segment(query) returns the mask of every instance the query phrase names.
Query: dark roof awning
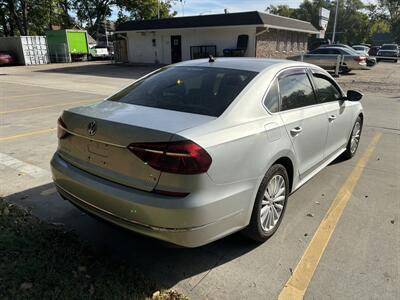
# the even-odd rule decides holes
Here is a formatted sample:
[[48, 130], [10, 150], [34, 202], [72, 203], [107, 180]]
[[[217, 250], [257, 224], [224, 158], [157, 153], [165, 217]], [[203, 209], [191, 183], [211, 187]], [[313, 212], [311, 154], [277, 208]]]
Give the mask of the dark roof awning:
[[246, 26], [250, 25], [267, 27], [272, 28], [310, 33], [317, 33], [319, 32], [311, 23], [299, 20], [255, 11], [247, 12], [207, 15], [183, 17], [137, 21], [129, 21], [121, 24], [116, 28], [116, 32], [135, 31], [168, 29], [213, 27], [234, 26]]

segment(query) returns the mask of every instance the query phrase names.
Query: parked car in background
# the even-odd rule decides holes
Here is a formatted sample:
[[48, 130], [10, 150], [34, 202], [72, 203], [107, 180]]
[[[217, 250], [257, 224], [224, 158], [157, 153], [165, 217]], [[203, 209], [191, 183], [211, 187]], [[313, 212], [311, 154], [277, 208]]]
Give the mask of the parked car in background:
[[350, 46], [345, 44], [340, 44], [340, 43], [338, 44], [325, 44], [321, 45], [321, 48], [328, 47], [344, 48], [351, 50], [355, 50]]
[[0, 66], [9, 65], [11, 65], [15, 63], [15, 60], [11, 52], [6, 52], [2, 51], [1, 53], [0, 51]]
[[95, 46], [91, 48], [90, 47], [89, 52], [88, 58], [89, 60], [100, 59], [106, 59], [110, 57], [110, 55], [107, 47], [97, 46]]
[[[326, 45], [327, 44], [320, 46], [325, 48], [336, 47], [346, 49], [351, 52], [356, 53], [360, 55], [362, 55], [366, 57], [366, 62], [368, 67], [371, 67], [375, 65], [376, 63], [376, 59], [374, 58], [369, 57], [368, 53], [367, 53], [364, 51], [357, 51], [352, 47], [348, 45], [344, 44], [332, 44]], [[368, 47], [364, 45], [357, 45], [363, 47]]]
[[138, 80], [119, 92], [98, 103], [66, 110], [61, 115], [58, 125], [58, 148], [51, 161], [53, 179], [60, 194], [81, 209], [117, 225], [142, 234], [186, 247], [201, 246], [240, 230], [252, 239], [261, 242], [265, 241], [276, 232], [284, 214], [289, 195], [295, 191], [340, 155], [348, 159], [355, 155], [360, 139], [364, 116], [360, 100], [363, 95], [355, 91], [344, 92], [329, 74], [319, 67], [304, 63], [280, 60], [241, 58], [217, 58], [192, 60], [161, 68]]
[[378, 62], [382, 60], [390, 60], [396, 63], [397, 63], [398, 59], [400, 59], [400, 53], [399, 46], [396, 44], [384, 44], [380, 49], [377, 54], [377, 60]]
[[372, 56], [376, 56], [378, 52], [381, 47], [382, 46], [373, 46], [369, 49], [368, 54], [368, 55]]
[[370, 48], [366, 46], [362, 45], [353, 45], [352, 48], [356, 51], [361, 54], [367, 54], [368, 56], [368, 52]]
[[368, 53], [370, 49], [368, 46], [362, 45], [353, 45], [352, 48], [355, 51], [359, 54], [361, 55], [365, 55], [366, 56], [367, 66], [371, 67], [375, 65], [377, 63], [376, 58], [370, 56]]
[[358, 54], [355, 50], [338, 47], [331, 47], [325, 46], [312, 51], [311, 51], [304, 55], [300, 56], [288, 57], [288, 59], [293, 60], [300, 61], [302, 60], [309, 63], [314, 64], [328, 70], [333, 70], [336, 68], [338, 56], [343, 56], [343, 60], [339, 68], [341, 73], [347, 73], [353, 70], [367, 69], [366, 56]]
[[308, 45], [308, 51], [311, 51], [316, 49], [322, 46], [323, 45], [328, 45], [332, 42], [328, 39], [322, 38], [317, 38], [309, 40]]

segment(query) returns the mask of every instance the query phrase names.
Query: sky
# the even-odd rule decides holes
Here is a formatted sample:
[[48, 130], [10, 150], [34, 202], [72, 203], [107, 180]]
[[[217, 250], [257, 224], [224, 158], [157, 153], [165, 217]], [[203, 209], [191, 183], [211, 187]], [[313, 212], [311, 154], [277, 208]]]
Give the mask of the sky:
[[[185, 15], [186, 16], [192, 15], [207, 14], [215, 14], [224, 12], [224, 8], [228, 8], [228, 12], [251, 11], [257, 10], [260, 11], [264, 11], [268, 6], [272, 5], [276, 5], [285, 4], [291, 7], [298, 7], [302, 0], [187, 0], [183, 0], [185, 3], [185, 5], [180, 4], [179, 1], [173, 6], [173, 10], [177, 11], [179, 16]], [[376, 0], [362, 0], [365, 4], [376, 2]]]

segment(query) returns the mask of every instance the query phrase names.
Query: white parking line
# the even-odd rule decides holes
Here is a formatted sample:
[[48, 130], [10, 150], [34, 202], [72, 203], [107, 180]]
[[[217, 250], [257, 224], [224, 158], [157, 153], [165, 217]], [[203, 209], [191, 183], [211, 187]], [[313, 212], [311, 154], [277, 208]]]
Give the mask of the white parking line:
[[48, 171], [41, 168], [14, 158], [13, 157], [3, 153], [0, 153], [0, 165], [6, 166], [11, 168], [25, 175], [28, 175], [35, 178], [39, 178], [44, 177], [49, 175]]

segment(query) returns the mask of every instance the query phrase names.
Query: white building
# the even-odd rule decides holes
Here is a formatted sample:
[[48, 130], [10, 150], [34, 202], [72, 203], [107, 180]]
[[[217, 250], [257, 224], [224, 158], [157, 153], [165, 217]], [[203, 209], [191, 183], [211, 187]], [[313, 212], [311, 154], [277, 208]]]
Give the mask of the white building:
[[172, 18], [164, 19], [126, 22], [116, 27], [117, 39], [115, 52], [117, 61], [136, 63], [168, 64], [191, 59], [206, 57], [210, 54], [217, 56], [224, 56], [224, 49], [236, 49], [239, 35], [247, 36], [247, 47], [240, 52], [240, 56], [259, 57], [284, 57], [297, 54], [307, 49], [307, 40], [309, 35], [320, 33], [309, 22], [268, 14], [261, 12], [253, 11], [248, 12]]

